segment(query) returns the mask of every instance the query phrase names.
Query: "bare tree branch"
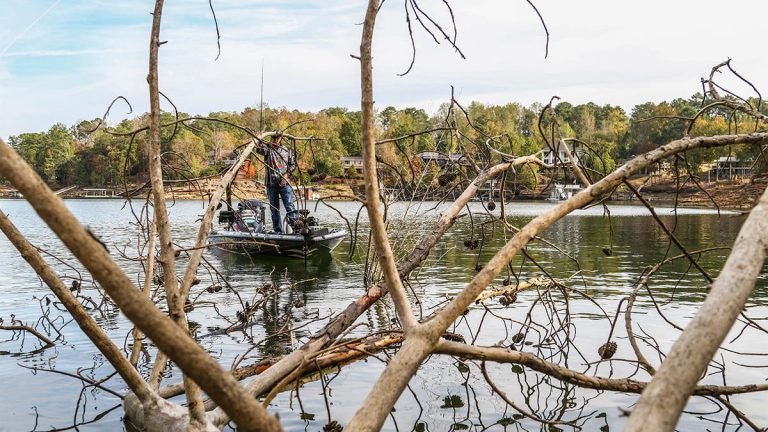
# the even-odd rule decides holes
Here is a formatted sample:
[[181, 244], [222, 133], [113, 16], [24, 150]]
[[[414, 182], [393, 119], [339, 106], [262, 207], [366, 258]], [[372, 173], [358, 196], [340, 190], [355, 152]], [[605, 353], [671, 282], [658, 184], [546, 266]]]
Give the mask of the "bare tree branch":
[[766, 190], [744, 224], [722, 271], [715, 281], [699, 311], [677, 340], [633, 411], [627, 426], [629, 431], [672, 431], [694, 387], [735, 321], [753, 290], [768, 253], [768, 190]]

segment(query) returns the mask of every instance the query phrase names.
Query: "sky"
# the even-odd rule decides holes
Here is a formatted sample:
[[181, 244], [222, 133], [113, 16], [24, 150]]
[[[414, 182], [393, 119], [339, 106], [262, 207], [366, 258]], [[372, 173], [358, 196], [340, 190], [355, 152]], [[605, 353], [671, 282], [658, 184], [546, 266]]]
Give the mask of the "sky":
[[[554, 94], [573, 104], [591, 102], [621, 106], [629, 112], [635, 104], [687, 97], [701, 90], [700, 78], [708, 75], [713, 66], [731, 57], [733, 67], [760, 89], [768, 89], [768, 58], [763, 31], [768, 4], [765, 0], [712, 1], [708, 0], [532, 0], [543, 16], [550, 33], [549, 56], [544, 59], [546, 36], [539, 19], [526, 0], [450, 0], [457, 27], [457, 44], [467, 59], [463, 59], [444, 41], [438, 45], [415, 24], [416, 59], [412, 71], [400, 77], [412, 61], [403, 1], [387, 0], [380, 11], [374, 36], [374, 95], [377, 107], [419, 107], [432, 114], [450, 98], [452, 85], [459, 102], [546, 104]], [[350, 56], [358, 53], [366, 2], [355, 0], [213, 0], [221, 36], [221, 52], [218, 60], [216, 29], [207, 0], [165, 1], [161, 32], [160, 89], [183, 112], [201, 115], [258, 106], [263, 64], [264, 100], [269, 106], [310, 111], [336, 106], [360, 110], [359, 62]], [[0, 0], [0, 138], [46, 130], [59, 121], [67, 125], [103, 116], [111, 101], [121, 95], [131, 102], [132, 114], [123, 102], [116, 103], [107, 119], [111, 123], [148, 111], [148, 43], [154, 2], [145, 0]], [[419, 4], [449, 33], [453, 32], [449, 14], [442, 0], [419, 0]], [[742, 94], [748, 94], [745, 84], [726, 79], [727, 86]]]

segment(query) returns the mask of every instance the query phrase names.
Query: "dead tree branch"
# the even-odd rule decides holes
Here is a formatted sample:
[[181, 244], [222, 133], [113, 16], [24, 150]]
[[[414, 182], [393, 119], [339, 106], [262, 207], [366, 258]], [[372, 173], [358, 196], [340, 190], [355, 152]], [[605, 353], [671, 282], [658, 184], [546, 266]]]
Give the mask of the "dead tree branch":
[[186, 333], [155, 307], [154, 303], [143, 295], [113, 260], [100, 242], [94, 238], [88, 232], [71, 213], [60, 198], [54, 194], [42, 180], [11, 148], [0, 141], [0, 174], [9, 180], [28, 200], [34, 209], [100, 284], [128, 318], [137, 326], [165, 353], [215, 400], [229, 411], [240, 427], [250, 430], [279, 430], [278, 421], [244, 392], [237, 382]]
[[693, 389], [746, 303], [755, 286], [757, 276], [762, 269], [768, 250], [768, 190], [766, 190], [744, 224], [722, 271], [715, 281], [699, 311], [677, 340], [633, 411], [627, 427], [631, 431], [673, 431], [678, 419]]

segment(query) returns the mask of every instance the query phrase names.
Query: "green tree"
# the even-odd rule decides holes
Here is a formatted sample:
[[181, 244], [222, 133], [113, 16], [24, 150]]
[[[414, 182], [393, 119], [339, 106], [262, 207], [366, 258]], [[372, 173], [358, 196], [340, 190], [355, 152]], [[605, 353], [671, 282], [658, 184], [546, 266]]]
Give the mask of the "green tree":
[[35, 170], [46, 182], [54, 182], [58, 180], [56, 176], [59, 166], [65, 163], [74, 156], [74, 139], [67, 127], [62, 124], [58, 123], [51, 127], [47, 133], [34, 133], [22, 134], [10, 138], [11, 145]]
[[[379, 116], [383, 129], [383, 138], [394, 138], [412, 134], [430, 129], [432, 126], [428, 115], [424, 110], [411, 107], [406, 108], [402, 110], [397, 110], [392, 107], [387, 107]], [[415, 153], [423, 151], [431, 151], [436, 149], [435, 140], [433, 136], [429, 134], [421, 134], [400, 144], [408, 148], [408, 152]]]
[[621, 157], [625, 157], [646, 152], [683, 136], [686, 125], [684, 121], [671, 118], [677, 115], [675, 108], [665, 101], [659, 104], [648, 102], [643, 104], [635, 106], [632, 112], [629, 135], [626, 146], [620, 150]]
[[186, 173], [192, 177], [198, 177], [202, 170], [207, 167], [207, 154], [205, 146], [202, 139], [189, 131], [185, 129], [178, 132], [171, 144], [171, 148], [175, 157], [173, 159], [177, 163], [176, 167], [179, 172]]
[[358, 111], [354, 112], [347, 112], [341, 119], [341, 123], [339, 131], [339, 138], [344, 148], [347, 155], [358, 156], [362, 154], [361, 143], [362, 138], [361, 131], [361, 113]]

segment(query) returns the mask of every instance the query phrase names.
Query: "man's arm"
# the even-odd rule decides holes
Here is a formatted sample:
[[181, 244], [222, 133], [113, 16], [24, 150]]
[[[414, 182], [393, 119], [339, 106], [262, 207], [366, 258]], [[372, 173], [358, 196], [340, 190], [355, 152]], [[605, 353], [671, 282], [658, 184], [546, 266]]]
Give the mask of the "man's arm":
[[267, 147], [262, 141], [258, 141], [256, 146], [253, 151], [263, 156], [266, 156], [268, 151]]

